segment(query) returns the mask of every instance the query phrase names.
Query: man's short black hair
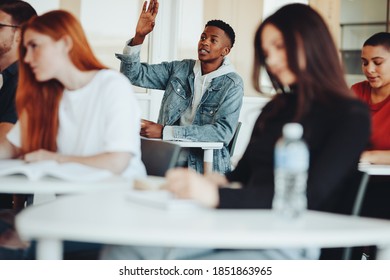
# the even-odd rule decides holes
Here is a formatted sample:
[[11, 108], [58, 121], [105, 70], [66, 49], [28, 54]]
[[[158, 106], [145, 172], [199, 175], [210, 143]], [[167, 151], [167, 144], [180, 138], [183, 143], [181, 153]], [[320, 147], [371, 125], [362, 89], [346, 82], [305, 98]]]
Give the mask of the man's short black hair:
[[221, 29], [226, 33], [229, 38], [231, 42], [231, 46], [232, 48], [235, 42], [235, 33], [233, 29], [230, 25], [225, 22], [221, 20], [211, 20], [206, 23], [205, 27], [209, 26], [213, 26], [217, 27]]
[[12, 18], [13, 24], [20, 25], [27, 21], [32, 17], [37, 15], [37, 13], [33, 7], [28, 3], [23, 1], [18, 0], [8, 1], [1, 0], [0, 3], [0, 10], [7, 14], [9, 14]]

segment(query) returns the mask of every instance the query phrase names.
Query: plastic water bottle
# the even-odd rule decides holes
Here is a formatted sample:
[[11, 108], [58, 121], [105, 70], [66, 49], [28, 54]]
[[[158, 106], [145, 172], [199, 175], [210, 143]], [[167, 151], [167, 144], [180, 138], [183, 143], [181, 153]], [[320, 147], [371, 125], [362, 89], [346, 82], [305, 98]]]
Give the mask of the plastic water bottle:
[[274, 178], [275, 191], [272, 206], [282, 217], [289, 218], [298, 218], [307, 208], [307, 197], [306, 193], [309, 162], [309, 152], [306, 144], [302, 138], [303, 132], [303, 127], [297, 123], [289, 123], [283, 126], [283, 136], [277, 142], [275, 148], [275, 155]]

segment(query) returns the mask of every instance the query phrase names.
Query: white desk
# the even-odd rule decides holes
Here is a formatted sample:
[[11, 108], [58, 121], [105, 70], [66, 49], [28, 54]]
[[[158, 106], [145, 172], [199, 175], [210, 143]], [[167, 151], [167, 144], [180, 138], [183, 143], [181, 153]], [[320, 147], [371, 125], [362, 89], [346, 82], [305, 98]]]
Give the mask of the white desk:
[[94, 182], [84, 182], [76, 183], [50, 177], [44, 177], [40, 180], [34, 181], [28, 180], [26, 176], [20, 175], [12, 175], [8, 176], [0, 176], [0, 193], [27, 194], [59, 194], [82, 193], [97, 191], [112, 190], [110, 189], [119, 190], [130, 189], [132, 185], [132, 182], [120, 177], [114, 177], [100, 181]]
[[181, 141], [168, 141], [159, 139], [151, 138], [147, 138], [149, 139], [159, 141], [163, 141], [173, 143], [185, 148], [200, 148], [204, 150], [204, 173], [209, 173], [213, 171], [213, 151], [217, 149], [222, 149], [224, 143], [220, 142], [203, 142]]
[[34, 181], [29, 180], [25, 175], [12, 175], [8, 176], [0, 176], [0, 193], [21, 194], [34, 194], [32, 204], [38, 204], [51, 201], [55, 199], [56, 195], [65, 194], [87, 193], [94, 192], [112, 190], [126, 190], [131, 189], [133, 185], [131, 181], [118, 176], [94, 182], [84, 182], [76, 183], [50, 177], [44, 177], [40, 180]]
[[356, 246], [373, 244], [379, 246], [378, 258], [390, 259], [390, 221], [379, 220], [309, 211], [299, 222], [286, 223], [277, 219], [271, 210], [226, 210], [204, 209], [192, 211], [170, 211], [154, 208], [132, 203], [126, 198], [124, 192], [100, 192], [87, 195], [70, 196], [59, 198], [55, 202], [25, 209], [16, 217], [16, 227], [21, 237], [28, 240], [37, 239], [37, 258], [42, 259], [62, 259], [62, 240], [94, 242], [123, 245], [140, 245], [182, 247], [241, 248], [288, 248]]
[[370, 175], [390, 175], [390, 165], [386, 165], [370, 164], [366, 164], [360, 163], [359, 166], [359, 170], [366, 173]]

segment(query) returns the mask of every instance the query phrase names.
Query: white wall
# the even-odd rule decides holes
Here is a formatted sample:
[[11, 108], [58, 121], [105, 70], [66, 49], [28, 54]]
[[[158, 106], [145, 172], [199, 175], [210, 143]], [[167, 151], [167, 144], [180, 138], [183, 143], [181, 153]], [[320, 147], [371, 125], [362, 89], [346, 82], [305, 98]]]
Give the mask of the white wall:
[[[214, 18], [220, 18], [232, 24], [236, 31], [236, 43], [230, 55], [232, 60], [238, 71], [243, 77], [245, 84], [245, 94], [240, 119], [242, 126], [234, 154], [239, 155], [243, 153], [249, 140], [253, 125], [262, 107], [269, 100], [257, 96], [250, 83], [250, 76], [252, 64], [253, 50], [252, 43], [254, 32], [262, 18], [262, 8], [264, 4], [264, 13], [269, 13], [289, 2], [308, 2], [304, 0], [299, 1], [283, 0], [248, 0], [244, 1], [234, 0], [195, 1], [181, 0], [161, 0], [155, 30], [144, 44], [141, 60], [151, 63], [156, 63], [178, 59], [197, 57], [197, 43], [206, 20]], [[133, 36], [143, 0], [111, 0], [109, 6], [105, 0], [80, 0], [70, 3], [65, 0], [26, 0], [36, 8], [39, 14], [54, 9], [58, 9], [66, 3], [66, 9], [71, 4], [75, 6], [72, 10], [77, 11], [92, 47], [100, 59], [111, 68], [119, 69], [119, 62], [114, 56], [114, 52], [121, 52], [125, 41]], [[146, 90], [134, 87], [142, 110], [143, 118], [156, 121], [158, 116], [162, 95], [162, 91], [152, 90]], [[243, 20], [244, 15], [247, 19]]]
[[24, 0], [33, 6], [35, 10], [36, 10], [38, 14], [41, 14], [48, 11], [52, 10], [57, 9], [60, 7], [60, 0]]

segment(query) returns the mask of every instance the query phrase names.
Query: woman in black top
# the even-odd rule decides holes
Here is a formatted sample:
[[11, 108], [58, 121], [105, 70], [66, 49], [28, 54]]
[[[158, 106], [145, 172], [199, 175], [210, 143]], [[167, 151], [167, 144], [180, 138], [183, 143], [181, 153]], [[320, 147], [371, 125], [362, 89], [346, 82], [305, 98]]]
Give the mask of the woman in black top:
[[[341, 99], [330, 105], [323, 105], [317, 102], [312, 104], [311, 108], [300, 121], [304, 128], [304, 138], [310, 149], [310, 163], [307, 192], [308, 198], [308, 208], [313, 210], [330, 211], [335, 211], [344, 188], [345, 180], [349, 179], [349, 175], [357, 168], [360, 152], [364, 149], [369, 133], [368, 126], [369, 122], [366, 107], [357, 100], [345, 100]], [[244, 155], [233, 172], [226, 174], [226, 179], [230, 182], [238, 181], [244, 187], [240, 189], [219, 188], [219, 199], [218, 208], [270, 208], [274, 192], [273, 161], [274, 146], [277, 140], [281, 136], [282, 126], [294, 118], [294, 105], [298, 102], [296, 92], [280, 94], [263, 109], [263, 114], [258, 118], [249, 144]], [[285, 106], [283, 112], [268, 120], [263, 128], [261, 126], [264, 115], [276, 108], [278, 102], [284, 102], [290, 106]], [[176, 176], [170, 173], [168, 177]]]
[[[179, 197], [196, 199], [207, 207], [230, 208], [271, 208], [274, 191], [273, 160], [274, 147], [277, 140], [281, 135], [283, 125], [290, 122], [299, 122], [304, 128], [304, 138], [310, 150], [310, 163], [307, 192], [309, 209], [334, 212], [338, 211], [339, 201], [352, 191], [345, 182], [356, 169], [360, 155], [368, 142], [370, 131], [369, 113], [367, 107], [353, 96], [345, 81], [337, 50], [334, 44], [330, 33], [320, 15], [307, 5], [299, 4], [291, 4], [283, 7], [265, 20], [257, 30], [255, 38], [255, 58], [253, 76], [255, 87], [259, 90], [259, 75], [261, 65], [266, 68], [277, 94], [263, 109], [256, 123], [248, 146], [235, 170], [225, 175], [202, 176], [188, 169], [175, 169], [167, 173], [168, 188]], [[186, 249], [176, 249], [170, 254], [175, 258], [235, 259], [290, 258], [312, 258], [301, 250], [205, 250], [204, 254]], [[158, 258], [158, 248], [149, 248], [148, 252], [143, 249], [133, 247], [132, 250], [138, 251], [137, 256]], [[225, 188], [237, 181], [240, 188]]]
[[[300, 122], [304, 128], [304, 138], [310, 150], [310, 163], [307, 192], [309, 210], [335, 211], [342, 193], [346, 191], [344, 182], [357, 167], [360, 155], [368, 143], [370, 128], [369, 114], [365, 105], [356, 99], [350, 91], [344, 79], [344, 75], [335, 45], [323, 19], [309, 6], [301, 4], [290, 4], [282, 8], [265, 20], [257, 30], [255, 38], [255, 59], [253, 81], [258, 90], [260, 66], [265, 67], [278, 94], [264, 107], [256, 123], [248, 146], [236, 169], [223, 177], [215, 174], [210, 179], [201, 177], [188, 170], [175, 170], [168, 173], [167, 178], [171, 190], [181, 197], [193, 197], [209, 207], [230, 208], [270, 208], [274, 192], [273, 161], [274, 146], [281, 134], [283, 125], [289, 122]], [[232, 182], [239, 182], [242, 189], [219, 188], [215, 185], [226, 186]]]

